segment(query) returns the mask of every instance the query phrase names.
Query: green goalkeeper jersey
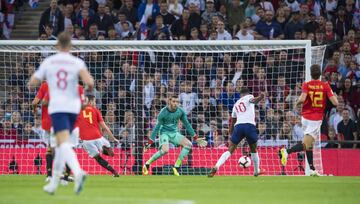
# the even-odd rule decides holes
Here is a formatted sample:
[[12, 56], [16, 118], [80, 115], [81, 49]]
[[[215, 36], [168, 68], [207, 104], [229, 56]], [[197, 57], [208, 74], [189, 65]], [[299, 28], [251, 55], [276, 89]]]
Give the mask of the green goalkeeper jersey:
[[151, 132], [150, 140], [155, 141], [156, 136], [160, 130], [160, 134], [169, 133], [174, 133], [179, 132], [178, 125], [179, 120], [181, 120], [187, 131], [192, 137], [196, 134], [194, 130], [187, 119], [186, 113], [185, 112], [182, 108], [178, 107], [177, 108], [175, 112], [171, 112], [168, 108], [169, 107], [164, 107], [160, 112], [158, 116], [156, 125], [152, 133]]

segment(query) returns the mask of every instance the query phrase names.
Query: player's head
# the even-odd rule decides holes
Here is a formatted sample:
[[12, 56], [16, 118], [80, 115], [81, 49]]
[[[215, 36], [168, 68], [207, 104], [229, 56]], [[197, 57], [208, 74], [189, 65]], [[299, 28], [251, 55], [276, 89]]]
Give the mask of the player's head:
[[168, 105], [171, 110], [174, 110], [178, 107], [179, 103], [179, 99], [177, 95], [175, 94], [174, 94], [170, 96], [168, 100]]
[[63, 51], [70, 51], [71, 47], [71, 35], [67, 32], [63, 32], [58, 35], [58, 39], [57, 46], [58, 50]]
[[242, 87], [240, 90], [240, 92], [241, 96], [242, 96], [246, 95], [250, 93], [249, 89], [246, 87]]
[[95, 106], [96, 104], [96, 102], [95, 95], [91, 93], [87, 93], [86, 96], [86, 104]]
[[311, 75], [312, 79], [317, 80], [320, 78], [321, 74], [321, 69], [320, 65], [316, 64], [312, 64], [314, 65], [311, 65], [310, 69], [311, 71]]

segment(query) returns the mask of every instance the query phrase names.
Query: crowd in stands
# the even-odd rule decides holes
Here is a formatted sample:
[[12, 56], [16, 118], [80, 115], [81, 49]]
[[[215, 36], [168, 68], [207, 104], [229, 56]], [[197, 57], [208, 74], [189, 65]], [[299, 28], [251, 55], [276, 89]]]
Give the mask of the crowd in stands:
[[[182, 1], [176, 0], [112, 0], [51, 0], [49, 8], [43, 12], [39, 25], [39, 40], [55, 40], [58, 33], [64, 30], [71, 33], [74, 40], [277, 40], [284, 39], [295, 40], [306, 39], [311, 40], [313, 46], [327, 45], [323, 67], [323, 80], [328, 81], [341, 103], [335, 108], [328, 104], [324, 117], [321, 137], [322, 141], [333, 140], [358, 140], [359, 135], [360, 103], [360, 0], [354, 0], [186, 0]], [[157, 115], [166, 102], [166, 98], [169, 94], [178, 93], [181, 104], [198, 134], [206, 137], [211, 147], [225, 146], [229, 135], [228, 128], [230, 115], [235, 101], [240, 98], [239, 90], [240, 86], [248, 86], [256, 97], [261, 91], [266, 93], [267, 99], [259, 104], [256, 112], [260, 141], [300, 141], [303, 136], [299, 111], [293, 104], [301, 91], [301, 85], [305, 77], [305, 49], [290, 49], [265, 52], [216, 53], [208, 54], [199, 53], [129, 52], [96, 52], [79, 54], [86, 62], [96, 81], [97, 103], [105, 118], [117, 136], [130, 142], [136, 140], [134, 110], [139, 91], [136, 87], [142, 82], [143, 88], [141, 92], [144, 103], [143, 113], [147, 136], [155, 124]], [[28, 94], [25, 88], [25, 82], [44, 56], [33, 54], [24, 54], [14, 70], [9, 71], [8, 84], [8, 98], [0, 109], [2, 124], [0, 131], [0, 138], [12, 134], [23, 137], [39, 135], [39, 122], [29, 109], [30, 100], [33, 94]], [[324, 143], [324, 147], [355, 148], [360, 146], [355, 144]], [[137, 82], [140, 70], [143, 79]]]

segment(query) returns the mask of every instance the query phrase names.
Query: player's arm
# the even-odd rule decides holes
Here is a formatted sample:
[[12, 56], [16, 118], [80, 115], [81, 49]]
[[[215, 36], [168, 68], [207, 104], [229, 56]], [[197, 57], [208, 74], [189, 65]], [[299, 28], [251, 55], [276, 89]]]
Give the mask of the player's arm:
[[295, 105], [298, 107], [303, 104], [306, 99], [307, 95], [307, 93], [303, 93], [305, 92], [301, 93], [301, 94], [297, 100]]
[[152, 132], [151, 133], [150, 137], [148, 142], [151, 143], [153, 143], [154, 142], [159, 131], [161, 126], [163, 125], [163, 113], [164, 115], [163, 111], [161, 111], [158, 116], [156, 125], [155, 126]]
[[[185, 127], [187, 132], [189, 133], [191, 137], [197, 137], [195, 132], [188, 120], [186, 115], [185, 111], [181, 109], [182, 114], [180, 119]], [[196, 139], [198, 138], [193, 138]]]
[[41, 99], [40, 99], [37, 97], [35, 97], [32, 102], [31, 105], [32, 111], [34, 115], [35, 115], [37, 107]]
[[99, 125], [101, 129], [101, 131], [102, 129], [104, 133], [109, 136], [109, 140], [115, 142], [119, 142], [114, 136], [112, 132], [108, 126], [106, 125], [104, 121], [101, 121], [99, 124]]
[[28, 89], [31, 91], [33, 91], [35, 87], [39, 85], [41, 82], [41, 81], [45, 79], [45, 73], [46, 75], [45, 68], [47, 65], [46, 66], [46, 61], [42, 62], [44, 63], [41, 63], [39, 68], [31, 77], [28, 83]]
[[84, 83], [87, 86], [88, 90], [92, 90], [94, 86], [94, 80], [90, 73], [89, 73], [87, 69], [81, 69], [79, 73], [81, 79]]
[[229, 130], [229, 134], [232, 135], [233, 133], [233, 129], [237, 119], [233, 117], [231, 117], [230, 122]]
[[185, 127], [187, 132], [188, 132], [193, 139], [197, 142], [198, 146], [202, 147], [206, 147], [208, 143], [207, 142], [204, 137], [200, 138], [198, 137], [188, 120], [186, 115], [185, 111], [181, 109], [182, 114], [180, 119]]
[[265, 98], [265, 94], [263, 93], [259, 93], [261, 94], [257, 97], [250, 99], [250, 103], [257, 104], [263, 99]]

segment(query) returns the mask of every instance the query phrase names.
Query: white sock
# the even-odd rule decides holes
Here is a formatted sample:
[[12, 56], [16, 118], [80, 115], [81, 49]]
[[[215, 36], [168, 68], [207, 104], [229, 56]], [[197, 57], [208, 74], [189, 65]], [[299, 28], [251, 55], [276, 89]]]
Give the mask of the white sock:
[[65, 160], [62, 154], [61, 153], [60, 147], [56, 147], [55, 150], [55, 154], [53, 162], [53, 168], [52, 172], [51, 185], [54, 185], [57, 189], [58, 183], [59, 185], [60, 178], [64, 169], [65, 165]]
[[253, 161], [254, 165], [254, 173], [257, 174], [259, 173], [259, 169], [260, 161], [258, 153], [257, 152], [255, 153], [251, 153], [251, 157]]
[[219, 169], [220, 166], [224, 164], [227, 159], [231, 156], [231, 153], [228, 151], [227, 151], [223, 153], [217, 162], [215, 166], [216, 169]]
[[79, 176], [80, 175], [82, 171], [75, 152], [72, 148], [69, 142], [66, 142], [60, 145], [61, 152], [64, 157], [66, 164], [69, 166], [73, 173], [75, 177]]

